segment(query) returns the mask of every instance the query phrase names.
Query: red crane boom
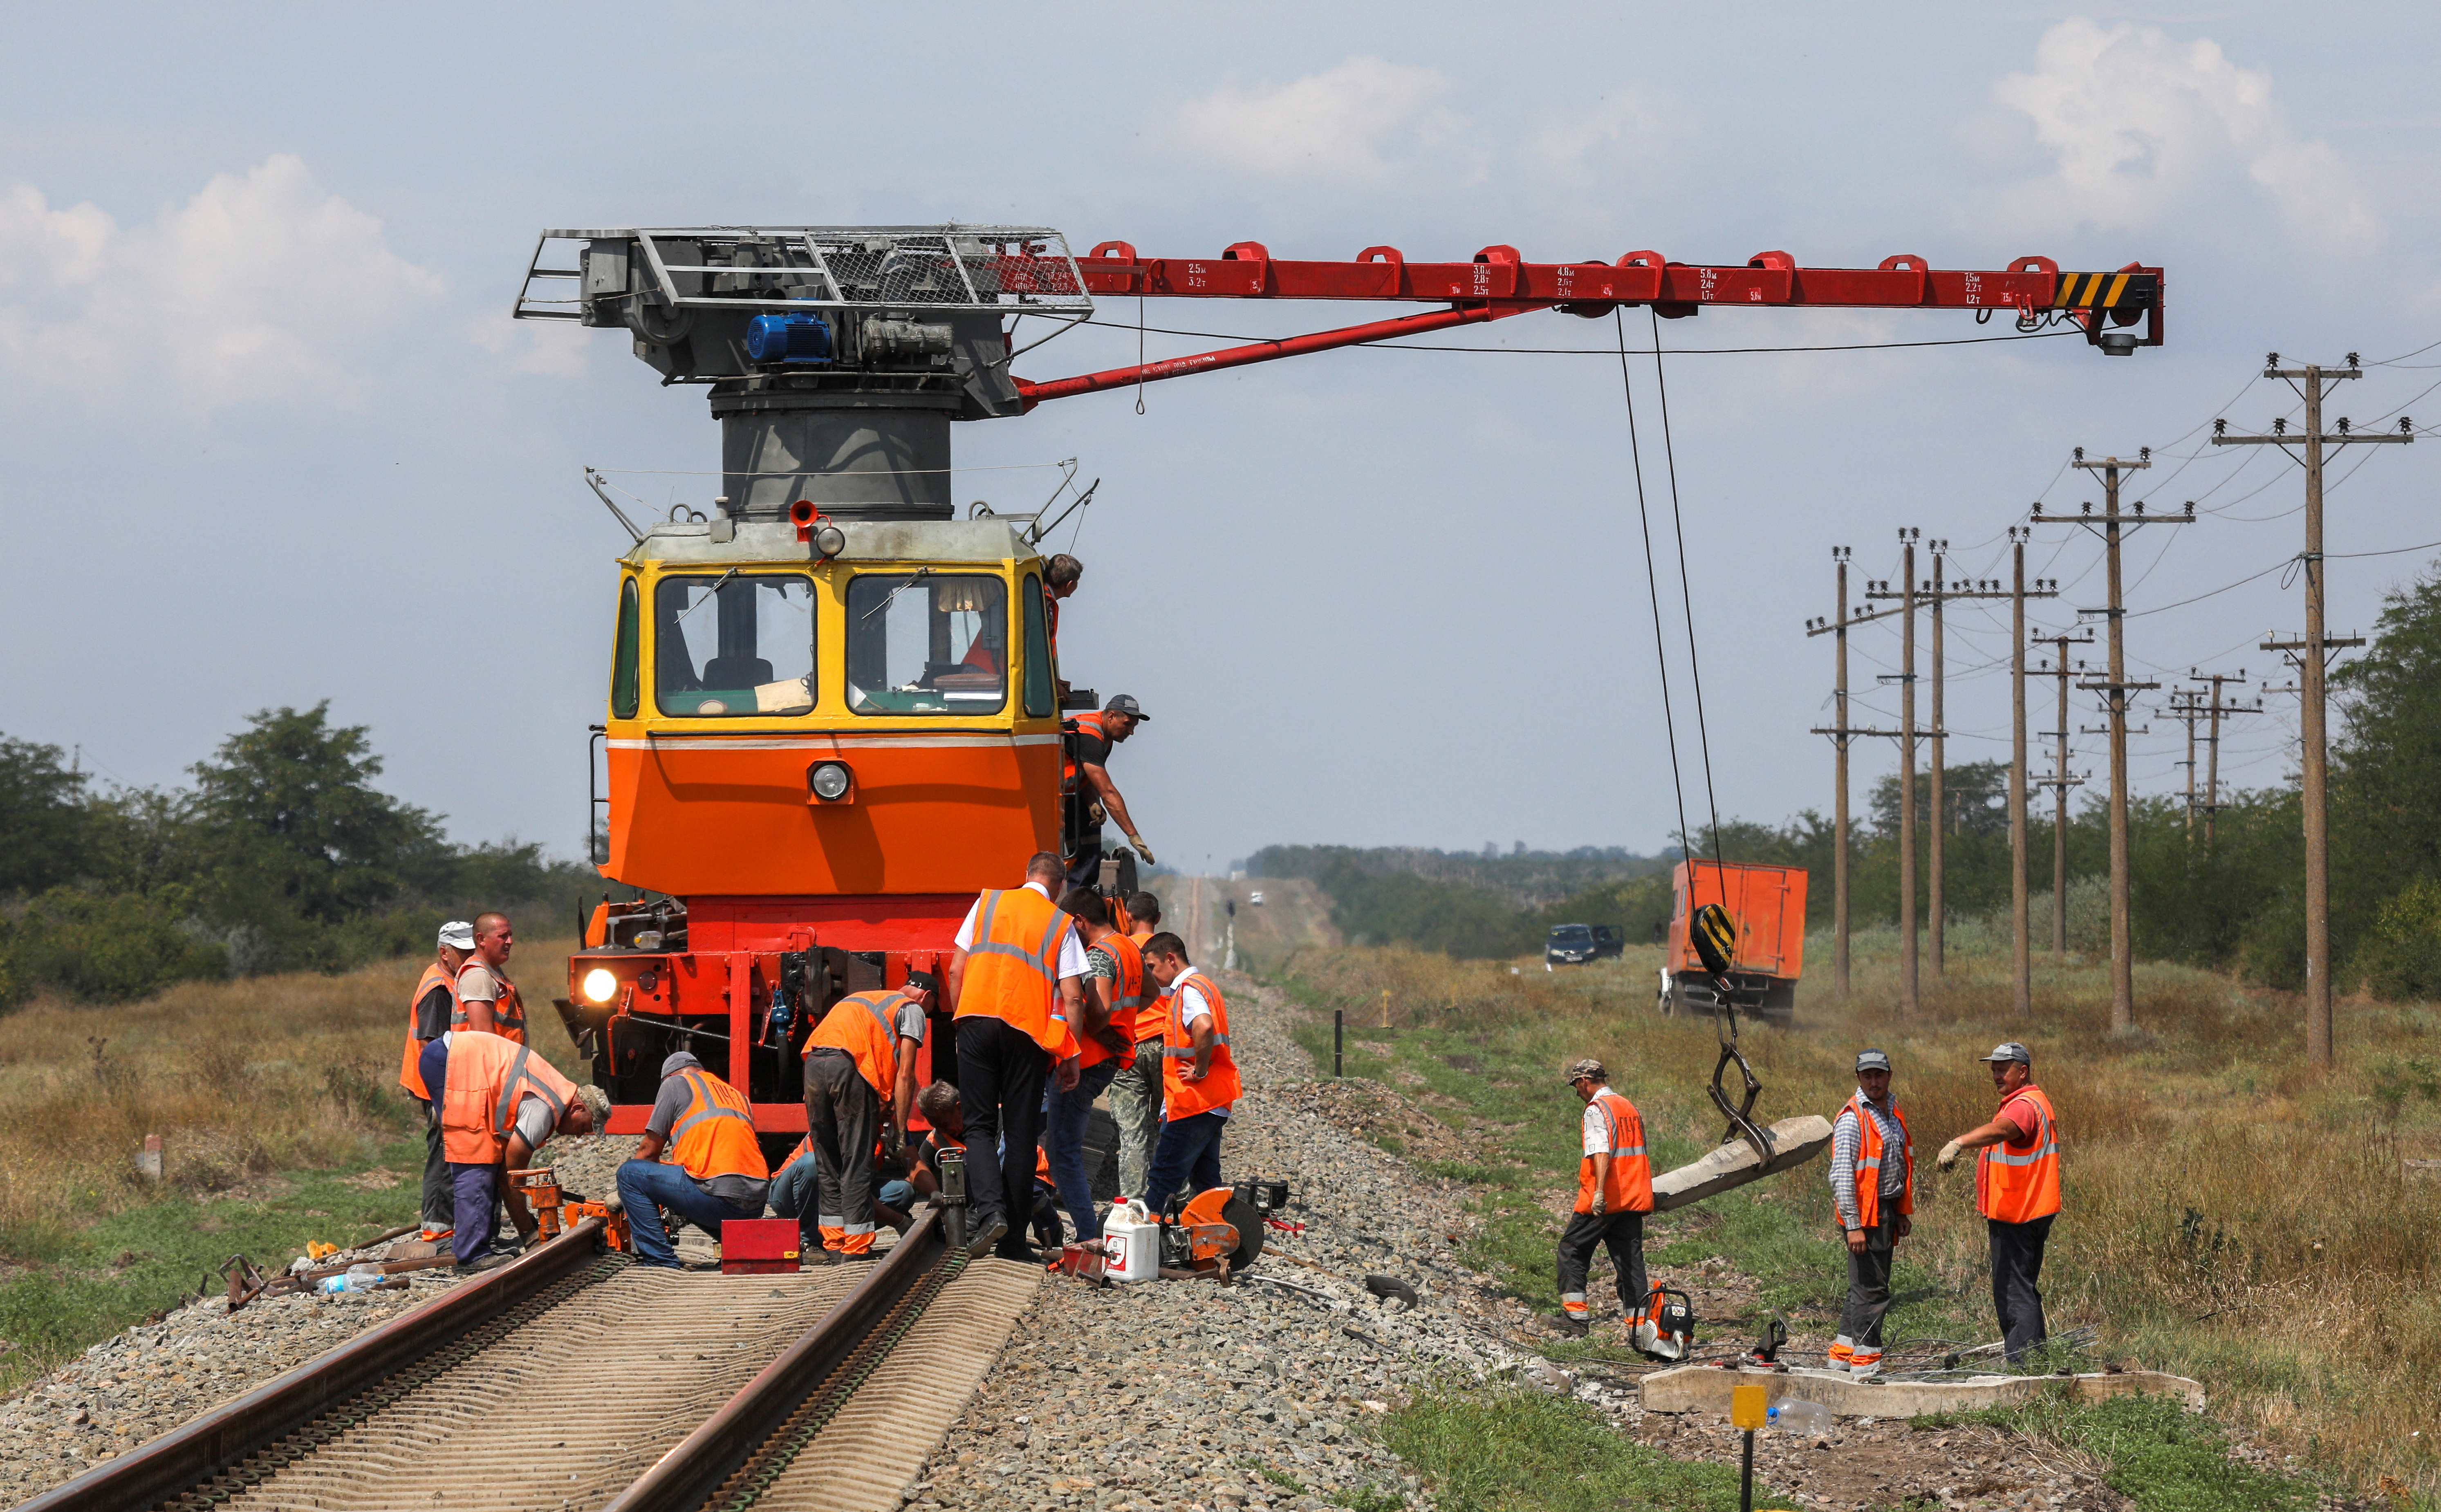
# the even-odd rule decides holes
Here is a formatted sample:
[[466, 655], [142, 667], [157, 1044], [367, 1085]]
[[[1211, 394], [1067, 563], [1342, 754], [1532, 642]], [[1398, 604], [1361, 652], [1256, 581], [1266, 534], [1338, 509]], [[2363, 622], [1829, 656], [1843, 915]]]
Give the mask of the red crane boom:
[[[1801, 267], [1784, 251], [1763, 252], [1740, 265], [1679, 264], [1652, 250], [1630, 252], [1614, 262], [1528, 263], [1513, 246], [1490, 245], [1464, 262], [1408, 262], [1395, 247], [1367, 247], [1352, 261], [1277, 261], [1259, 243], [1236, 243], [1216, 260], [1144, 258], [1125, 242], [1104, 242], [1077, 261], [1088, 294], [1099, 296], [1449, 302], [1449, 309], [1040, 383], [1017, 382], [1029, 408], [1046, 400], [1492, 320], [1546, 308], [1595, 318], [1619, 306], [1650, 306], [1665, 319], [1695, 315], [1705, 305], [2013, 311], [2022, 330], [2054, 313], [2077, 323], [2092, 344], [2116, 356], [2162, 342], [2163, 270], [2132, 263], [2111, 273], [2065, 273], [2048, 257], [2021, 257], [2000, 272], [1933, 269], [1918, 255], [1894, 255], [1871, 269]], [[2131, 326], [2143, 319], [2144, 334], [2105, 329]]]

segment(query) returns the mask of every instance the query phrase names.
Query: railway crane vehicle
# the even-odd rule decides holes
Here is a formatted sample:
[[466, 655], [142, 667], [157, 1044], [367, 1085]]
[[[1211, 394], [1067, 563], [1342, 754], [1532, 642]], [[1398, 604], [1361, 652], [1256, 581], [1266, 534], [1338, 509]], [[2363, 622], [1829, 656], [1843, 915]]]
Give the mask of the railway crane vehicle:
[[[721, 431], [722, 490], [712, 510], [638, 525], [587, 475], [632, 537], [609, 585], [607, 696], [593, 756], [600, 873], [639, 898], [597, 909], [570, 965], [566, 1022], [611, 1101], [610, 1132], [642, 1128], [668, 1050], [689, 1046], [743, 1091], [775, 1146], [805, 1128], [799, 1048], [838, 998], [947, 963], [962, 915], [983, 887], [1005, 886], [1037, 850], [1076, 856], [1099, 843], [1094, 810], [1074, 785], [1071, 711], [1094, 703], [1060, 681], [1039, 516], [953, 508], [952, 427], [1022, 416], [1043, 402], [1549, 310], [1592, 318], [1627, 306], [1679, 319], [1715, 306], [1923, 309], [2009, 315], [2019, 330], [2069, 322], [2106, 355], [2163, 341], [2163, 273], [2155, 267], [2076, 273], [2034, 256], [1994, 271], [1940, 270], [1906, 254], [1869, 269], [1806, 268], [1778, 250], [1729, 264], [1689, 264], [1645, 250], [1609, 261], [1532, 262], [1506, 244], [1439, 263], [1373, 245], [1347, 261], [1288, 260], [1243, 242], [1212, 258], [1150, 258], [1115, 240], [1079, 256], [1050, 227], [949, 225], [873, 227], [782, 225], [547, 229], [527, 264], [514, 316], [620, 331], [665, 385], [703, 387]], [[1019, 377], [1012, 364], [1093, 314], [1096, 296], [1432, 304], [1422, 313], [1044, 382]], [[949, 1008], [941, 1004], [917, 1073], [930, 1077]], [[1133, 858], [1114, 852], [1099, 876], [1115, 889]]]

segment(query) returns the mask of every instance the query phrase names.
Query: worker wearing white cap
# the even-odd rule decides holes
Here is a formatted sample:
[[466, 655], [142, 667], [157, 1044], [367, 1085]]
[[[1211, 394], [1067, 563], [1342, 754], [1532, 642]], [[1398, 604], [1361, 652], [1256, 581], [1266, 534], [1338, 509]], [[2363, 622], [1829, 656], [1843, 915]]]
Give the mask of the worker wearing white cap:
[[2048, 1235], [2061, 1204], [2061, 1171], [2056, 1119], [2047, 1094], [2033, 1082], [2030, 1051], [2020, 1042], [2004, 1042], [1984, 1058], [2002, 1100], [1995, 1119], [1947, 1143], [1938, 1157], [1941, 1167], [1951, 1167], [1962, 1150], [1978, 1149], [1977, 1207], [1988, 1223], [1994, 1298], [2007, 1359], [2014, 1361], [2048, 1338], [2038, 1281]]
[[1883, 1352], [1883, 1323], [1891, 1302], [1890, 1276], [1895, 1242], [1910, 1233], [1913, 1200], [1913, 1149], [1906, 1121], [1891, 1092], [1892, 1066], [1885, 1051], [1866, 1048], [1855, 1058], [1856, 1091], [1835, 1120], [1829, 1180], [1849, 1257], [1849, 1287], [1838, 1333], [1829, 1352], [1829, 1365], [1867, 1377], [1879, 1372]]
[[425, 1085], [419, 1064], [425, 1048], [451, 1029], [459, 1005], [455, 983], [459, 971], [475, 947], [473, 926], [464, 920], [443, 923], [438, 931], [435, 961], [425, 967], [410, 996], [410, 1016], [398, 1082], [420, 1104], [426, 1126], [426, 1157], [421, 1193], [422, 1238], [431, 1241], [450, 1235], [454, 1225], [454, 1197], [438, 1110], [440, 1096]]

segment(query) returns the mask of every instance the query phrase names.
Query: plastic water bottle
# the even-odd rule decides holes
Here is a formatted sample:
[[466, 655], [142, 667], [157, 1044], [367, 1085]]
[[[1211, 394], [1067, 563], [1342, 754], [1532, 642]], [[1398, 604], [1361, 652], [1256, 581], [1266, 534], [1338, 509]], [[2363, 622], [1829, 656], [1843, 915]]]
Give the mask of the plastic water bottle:
[[1818, 1436], [1830, 1433], [1835, 1427], [1835, 1415], [1825, 1406], [1806, 1399], [1787, 1398], [1774, 1405], [1768, 1411], [1767, 1417], [1772, 1428], [1790, 1434]]
[[359, 1264], [352, 1267], [344, 1273], [324, 1278], [319, 1284], [319, 1290], [326, 1295], [337, 1295], [345, 1293], [368, 1291], [387, 1278], [386, 1274], [378, 1264]]

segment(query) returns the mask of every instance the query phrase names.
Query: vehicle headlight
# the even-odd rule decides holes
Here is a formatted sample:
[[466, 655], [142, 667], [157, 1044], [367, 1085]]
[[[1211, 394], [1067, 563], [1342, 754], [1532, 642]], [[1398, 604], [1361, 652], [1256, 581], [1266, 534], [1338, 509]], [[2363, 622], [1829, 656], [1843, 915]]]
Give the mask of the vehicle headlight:
[[836, 801], [846, 793], [850, 784], [850, 771], [844, 764], [834, 761], [825, 761], [813, 765], [808, 775], [810, 789], [817, 798], [825, 801]]
[[619, 991], [619, 980], [614, 973], [605, 968], [597, 967], [587, 972], [581, 981], [580, 991], [587, 1000], [597, 1005], [608, 1002]]

